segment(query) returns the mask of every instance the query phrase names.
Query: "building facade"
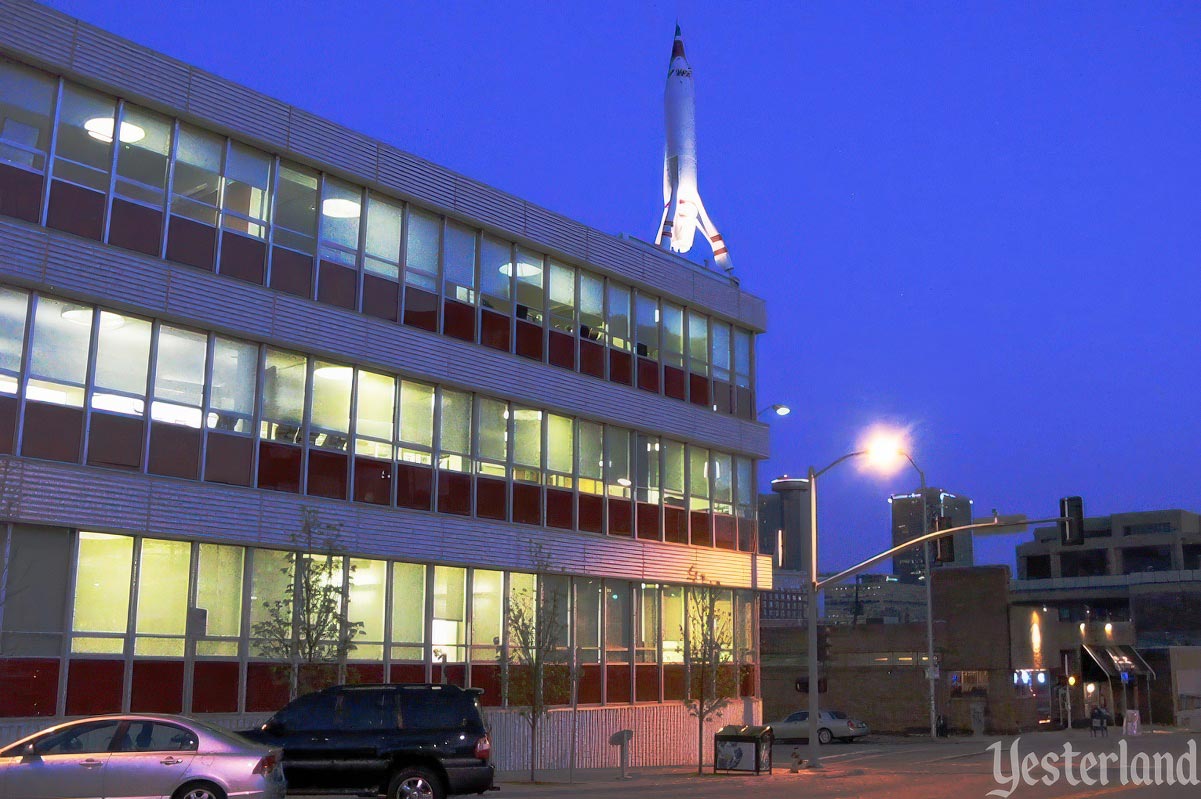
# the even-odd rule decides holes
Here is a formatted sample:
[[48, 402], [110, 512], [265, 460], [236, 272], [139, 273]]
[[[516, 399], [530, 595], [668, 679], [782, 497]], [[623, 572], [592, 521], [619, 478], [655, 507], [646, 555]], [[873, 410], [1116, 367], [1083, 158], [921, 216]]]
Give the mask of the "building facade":
[[289, 694], [260, 637], [272, 602], [292, 600], [305, 561], [320, 554], [335, 559], [349, 622], [362, 629], [336, 676], [353, 681], [449, 681], [483, 688], [485, 705], [502, 706], [511, 654], [509, 608], [529, 597], [562, 596], [563, 652], [578, 652], [580, 703], [622, 711], [622, 724], [639, 725], [639, 708], [682, 710], [688, 687], [688, 598], [714, 584], [732, 633], [724, 659], [744, 697], [756, 695], [756, 591], [770, 588], [771, 558], [756, 554], [756, 462], [768, 453], [767, 427], [754, 419], [754, 338], [764, 330], [764, 304], [728, 279], [675, 256], [599, 232], [324, 120], [35, 4], [0, 0], [0, 498], [0, 717], [18, 722], [123, 710], [213, 714], [233, 725], [280, 707]]
[[[949, 518], [951, 527], [972, 524], [972, 502], [969, 498], [949, 493], [939, 488], [926, 487], [907, 494], [900, 494], [889, 497], [892, 519], [892, 546], [895, 547], [935, 529], [939, 517]], [[893, 574], [905, 581], [922, 581], [926, 572], [925, 560], [923, 547], [914, 547], [893, 556]], [[954, 560], [939, 565], [961, 567], [974, 565], [972, 531], [953, 534]]]
[[908, 582], [903, 582], [893, 575], [871, 574], [857, 575], [854, 582], [835, 584], [824, 589], [824, 619], [828, 625], [846, 625], [880, 623], [890, 624], [920, 622], [926, 619], [926, 593], [923, 586]]

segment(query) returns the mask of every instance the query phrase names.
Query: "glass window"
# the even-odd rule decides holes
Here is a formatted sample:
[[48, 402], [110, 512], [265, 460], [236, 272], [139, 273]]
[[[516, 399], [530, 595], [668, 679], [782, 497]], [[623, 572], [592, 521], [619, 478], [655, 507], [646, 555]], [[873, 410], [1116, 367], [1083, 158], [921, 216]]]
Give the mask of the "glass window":
[[361, 631], [352, 639], [353, 647], [349, 654], [351, 659], [379, 661], [383, 656], [383, 642], [385, 638], [385, 612], [387, 580], [386, 575], [387, 561], [350, 558], [350, 573], [347, 611], [348, 621], [362, 623]]
[[659, 356], [659, 307], [657, 298], [638, 293], [636, 301], [637, 340], [638, 355], [657, 360]]
[[631, 481], [630, 458], [631, 435], [630, 431], [620, 428], [609, 426], [606, 430], [606, 443], [608, 451], [608, 456], [606, 474], [606, 483], [609, 496], [627, 498], [631, 496]]
[[518, 307], [518, 318], [541, 324], [543, 320], [543, 312], [545, 299], [543, 289], [544, 272], [542, 255], [518, 246], [516, 264], [516, 287]]
[[575, 329], [575, 270], [571, 267], [563, 265], [551, 260], [549, 264], [549, 303], [552, 326], [556, 329], [569, 333]]
[[[479, 401], [479, 427], [478, 454], [480, 458], [503, 464], [507, 459], [507, 450], [508, 434], [507, 429], [509, 414], [508, 406], [505, 402], [482, 397]], [[503, 465], [498, 468], [495, 464], [487, 466], [481, 464], [480, 471], [491, 474], [498, 474], [503, 477], [506, 473]]]
[[79, 407], [83, 405], [83, 386], [86, 376], [93, 310], [89, 307], [45, 297], [39, 297], [35, 307], [27, 395], [29, 399]]
[[752, 335], [749, 331], [735, 328], [734, 341], [734, 366], [737, 385], [743, 387], [750, 387]]
[[601, 627], [601, 613], [603, 588], [601, 580], [596, 578], [577, 578], [575, 586], [576, 590], [576, 601], [574, 617], [576, 638], [575, 644], [578, 648], [578, 656], [581, 663], [600, 663]]
[[8, 62], [0, 61], [0, 82], [5, 88], [0, 97], [0, 163], [8, 163], [41, 172], [45, 167], [45, 153], [49, 150], [51, 120], [58, 82], [49, 75]]
[[485, 306], [506, 314], [512, 309], [509, 303], [512, 297], [512, 276], [511, 247], [509, 243], [483, 235], [480, 271], [480, 289], [486, 299]]
[[472, 575], [472, 624], [471, 639], [473, 646], [473, 661], [479, 663], [495, 663], [499, 656], [504, 620], [503, 587], [503, 572], [497, 571], [474, 569]]
[[607, 663], [629, 663], [632, 634], [631, 595], [631, 584], [625, 581], [606, 580], [604, 594], [606, 606], [605, 621], [605, 637], [606, 657]]
[[541, 469], [542, 435], [542, 423], [543, 415], [540, 410], [513, 406], [514, 428], [514, 439], [513, 458], [516, 465], [530, 468], [522, 470], [523, 474], [514, 475], [519, 479], [530, 480], [539, 480], [539, 475], [536, 470]]
[[312, 170], [286, 162], [280, 162], [274, 212], [276, 229], [273, 235], [274, 242], [298, 251], [312, 254], [314, 250], [313, 240], [316, 234], [318, 174]]
[[427, 448], [433, 447], [434, 408], [434, 387], [408, 380], [401, 380], [400, 429], [399, 441]]
[[302, 425], [306, 391], [307, 369], [307, 360], [304, 355], [267, 347], [266, 354], [263, 394], [263, 415], [261, 437], [299, 443], [300, 429]]
[[243, 547], [201, 543], [199, 547], [196, 592], [196, 627], [190, 633], [197, 638], [197, 654], [204, 656], [220, 656], [235, 657], [238, 653], [238, 640], [241, 630], [243, 580], [245, 551]]
[[529, 619], [534, 616], [537, 579], [535, 575], [522, 573], [510, 573], [507, 621], [510, 658], [517, 662], [522, 655], [522, 651], [525, 647], [525, 641], [521, 639], [524, 631], [537, 632], [524, 625], [511, 624], [510, 621], [518, 619]]
[[120, 721], [83, 721], [58, 730], [53, 733], [38, 740], [36, 744], [36, 750], [39, 756], [65, 755], [71, 757], [76, 757], [86, 754], [108, 752]]
[[683, 356], [684, 349], [683, 342], [683, 312], [681, 308], [664, 301], [662, 307], [662, 359], [666, 364], [677, 367], [683, 367]]
[[[72, 598], [68, 590], [71, 552], [75, 543], [66, 529], [18, 525], [12, 526], [8, 544], [8, 558], [0, 557], [0, 575], [7, 570], [4, 604], [5, 613], [0, 618], [0, 654], [11, 656], [41, 656], [60, 657], [67, 602]], [[0, 546], [4, 546], [4, 535], [0, 533]]]
[[603, 342], [605, 330], [604, 301], [604, 280], [586, 272], [580, 271], [579, 307], [580, 337]]
[[[294, 580], [294, 555], [285, 551], [261, 549], [255, 549], [252, 556], [250, 621], [252, 636], [256, 633], [259, 625], [268, 624], [281, 617], [286, 620], [291, 617], [291, 605], [284, 606], [284, 613], [277, 615], [272, 610], [276, 602], [282, 602], [291, 595], [290, 588]], [[252, 653], [258, 656], [264, 655], [260, 646], [252, 647]]]
[[187, 542], [150, 539], [142, 539], [139, 560], [135, 655], [183, 657], [184, 652], [184, 638], [186, 631], [191, 544]]
[[408, 224], [406, 244], [406, 283], [417, 285], [436, 292], [441, 232], [441, 218], [410, 206], [408, 210]]
[[668, 440], [663, 440], [662, 445], [664, 452], [664, 470], [662, 482], [666, 504], [680, 507], [684, 506], [685, 484], [685, 448], [684, 444]]
[[688, 325], [690, 369], [694, 374], [708, 375], [709, 346], [708, 333], [708, 321], [706, 316], [688, 311]]
[[462, 457], [470, 453], [470, 443], [472, 416], [472, 399], [470, 394], [447, 389], [441, 389], [441, 422], [439, 446], [441, 451], [439, 467], [459, 471], [468, 471], [469, 463]]
[[445, 291], [446, 296], [466, 303], [475, 303], [476, 230], [448, 220], [445, 229], [445, 250], [444, 269]]
[[231, 142], [226, 165], [222, 201], [223, 214], [221, 223], [225, 228], [263, 239], [266, 234], [265, 223], [269, 216], [270, 178], [272, 159], [269, 155], [237, 142]]
[[225, 142], [221, 137], [180, 124], [173, 177], [173, 189], [172, 212], [212, 225], [216, 224], [216, 208], [218, 203], [222, 158]]
[[161, 324], [158, 331], [154, 388], [151, 415], [154, 420], [196, 428], [201, 426], [207, 338], [205, 334]]
[[324, 181], [320, 233], [322, 241], [320, 257], [327, 260], [355, 266], [358, 245], [362, 195], [363, 189], [325, 175]]
[[465, 602], [466, 584], [466, 569], [457, 567], [434, 566], [432, 641], [434, 662], [461, 662], [465, 661], [466, 625]]
[[608, 302], [607, 325], [610, 346], [618, 349], [627, 350], [631, 349], [631, 330], [630, 326], [631, 304], [630, 289], [611, 282], [608, 287]]
[[399, 268], [403, 222], [403, 206], [376, 194], [369, 194], [368, 203], [364, 269], [369, 272], [394, 280], [399, 280]]
[[684, 589], [679, 586], [663, 586], [661, 593], [662, 636], [663, 663], [684, 663], [685, 616]]
[[[15, 394], [17, 390], [16, 379], [20, 376], [28, 303], [28, 295], [24, 292], [0, 286], [0, 393]], [[0, 74], [3, 74], [2, 65], [0, 62]]]
[[579, 440], [579, 465], [580, 489], [588, 493], [597, 494], [603, 493], [602, 488], [604, 458], [603, 449], [603, 429], [601, 425], [580, 420], [578, 428]]
[[394, 427], [393, 420], [395, 408], [396, 380], [391, 376], [358, 369], [357, 378], [355, 423], [356, 437], [356, 454], [391, 460], [392, 454], [391, 444], [394, 439]]
[[[574, 443], [574, 422], [572, 418], [553, 414], [547, 414], [547, 470], [567, 475], [572, 475]], [[569, 482], [561, 487], [572, 487]]]
[[713, 496], [715, 504], [715, 510], [720, 513], [732, 514], [733, 488], [732, 459], [730, 455], [723, 453], [714, 453], [712, 462], [713, 480]]
[[691, 508], [695, 510], [704, 510], [709, 508], [708, 499], [710, 495], [709, 450], [702, 448], [691, 446], [689, 450], [690, 467], [689, 482], [690, 495], [692, 499]]
[[661, 636], [660, 607], [660, 598], [658, 586], [644, 584], [635, 594], [637, 605], [635, 620], [635, 635], [636, 661], [642, 663], [654, 663], [659, 661], [658, 649]]
[[209, 427], [221, 430], [248, 433], [254, 408], [258, 369], [259, 345], [216, 336], [214, 346], [211, 385]]
[[[64, 85], [59, 113], [55, 151], [56, 163], [54, 171], [55, 177], [68, 180], [107, 193], [115, 120], [116, 103], [114, 99], [73, 84]], [[120, 133], [123, 142], [140, 137], [130, 128], [123, 128]]]
[[310, 443], [316, 446], [345, 450], [349, 432], [352, 380], [354, 372], [353, 367], [317, 360], [314, 365], [310, 427]]
[[92, 408], [131, 415], [143, 415], [147, 384], [151, 330], [151, 324], [144, 320], [112, 314], [108, 319], [120, 319], [121, 323], [105, 324], [106, 312], [102, 311], [97, 348]]
[[392, 628], [391, 632], [392, 650], [391, 657], [395, 660], [424, 661], [423, 646], [425, 639], [425, 622], [427, 618], [426, 601], [426, 565], [399, 562], [392, 564]]
[[637, 500], [641, 502], [657, 504], [659, 500], [660, 474], [660, 441], [658, 437], [639, 434], [636, 441], [636, 472]]
[[731, 328], [729, 324], [715, 321], [711, 325], [712, 335], [712, 360], [715, 378], [728, 381], [730, 377], [731, 355]]
[[164, 203], [173, 125], [172, 121], [168, 118], [126, 103], [123, 110], [121, 129], [138, 132], [138, 138], [127, 141], [123, 139], [117, 154], [117, 168], [116, 191], [118, 195], [160, 208]]
[[124, 650], [123, 636], [127, 630], [132, 568], [133, 537], [81, 531], [78, 535], [78, 545], [72, 629], [75, 634], [72, 645], [72, 652], [121, 654]]

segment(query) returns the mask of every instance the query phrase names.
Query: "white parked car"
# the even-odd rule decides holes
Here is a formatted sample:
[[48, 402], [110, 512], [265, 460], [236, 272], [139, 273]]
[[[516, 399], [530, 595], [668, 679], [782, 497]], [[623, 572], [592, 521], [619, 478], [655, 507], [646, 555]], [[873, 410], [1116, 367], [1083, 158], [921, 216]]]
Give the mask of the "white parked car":
[[283, 799], [285, 784], [280, 762], [280, 751], [191, 718], [165, 715], [113, 715], [81, 719], [61, 724], [25, 738], [0, 749], [0, 798], [9, 799], [88, 799], [95, 797], [170, 797], [174, 799]]
[[[818, 739], [821, 744], [827, 744], [836, 739], [848, 742], [869, 734], [870, 728], [865, 722], [850, 718], [841, 711], [821, 710], [819, 717]], [[808, 739], [808, 711], [797, 711], [782, 721], [770, 722], [776, 741]]]

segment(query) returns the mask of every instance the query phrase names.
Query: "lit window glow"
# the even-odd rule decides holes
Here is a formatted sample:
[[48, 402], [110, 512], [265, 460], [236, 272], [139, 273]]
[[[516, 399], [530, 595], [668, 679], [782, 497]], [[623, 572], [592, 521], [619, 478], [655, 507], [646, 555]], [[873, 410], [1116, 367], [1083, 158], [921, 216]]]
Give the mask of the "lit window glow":
[[[92, 138], [107, 143], [112, 143], [115, 121], [110, 117], [96, 117], [85, 121], [84, 128]], [[145, 130], [139, 126], [128, 122], [121, 122], [119, 136], [121, 143], [133, 143], [142, 140], [145, 136]]]

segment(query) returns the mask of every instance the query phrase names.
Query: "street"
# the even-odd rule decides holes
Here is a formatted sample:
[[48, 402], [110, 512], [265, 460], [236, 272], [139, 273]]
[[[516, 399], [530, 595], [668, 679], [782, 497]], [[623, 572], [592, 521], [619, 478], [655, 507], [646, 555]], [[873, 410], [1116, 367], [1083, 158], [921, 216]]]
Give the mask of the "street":
[[[1187, 754], [1196, 734], [1160, 731], [1124, 740], [1115, 727], [1108, 737], [1091, 738], [1087, 730], [1032, 733], [1017, 737], [943, 740], [938, 742], [880, 739], [824, 747], [822, 770], [789, 773], [789, 756], [795, 747], [803, 757], [806, 747], [776, 746], [773, 753], [777, 767], [771, 775], [751, 776], [706, 773], [703, 777], [686, 768], [638, 770], [624, 783], [616, 770], [578, 771], [574, 784], [568, 784], [566, 771], [540, 774], [540, 783], [533, 786], [514, 773], [501, 775], [501, 797], [609, 797], [614, 794], [681, 799], [754, 795], [759, 799], [800, 796], [835, 799], [839, 797], [900, 797], [985, 799], [992, 791], [997, 799], [1119, 796], [1126, 797], [1195, 797], [1197, 785], [1155, 784], [1153, 768], [1145, 772], [1152, 785], [1133, 784], [1143, 777], [1141, 752], [1150, 765], [1156, 755], [1171, 755], [1174, 763]], [[1104, 784], [1095, 765], [1088, 770], [1091, 786], [1080, 780], [1078, 765], [1086, 755], [1111, 757]], [[1020, 768], [1016, 785], [1011, 778], [1011, 753], [1015, 740], [1020, 758], [1039, 762], [1025, 773], [1035, 785], [1028, 785]], [[1066, 742], [1074, 755], [1071, 784], [1056, 754], [1062, 755]], [[1002, 782], [994, 778], [995, 756], [989, 745], [1000, 741]], [[1128, 784], [1123, 785], [1117, 764], [1125, 740]], [[1060, 764], [1053, 774], [1041, 766], [1047, 762]], [[1184, 776], [1199, 777], [1195, 764]], [[1161, 768], [1161, 782], [1167, 783]]]

